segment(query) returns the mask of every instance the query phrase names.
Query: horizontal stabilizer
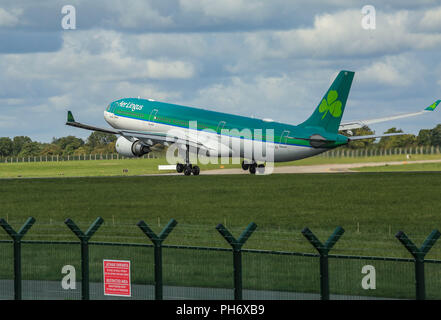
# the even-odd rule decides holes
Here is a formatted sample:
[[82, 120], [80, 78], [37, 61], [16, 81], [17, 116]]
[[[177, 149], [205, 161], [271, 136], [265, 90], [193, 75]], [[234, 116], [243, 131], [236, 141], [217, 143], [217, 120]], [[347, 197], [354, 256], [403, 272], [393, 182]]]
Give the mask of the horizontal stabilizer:
[[377, 138], [393, 136], [404, 135], [409, 134], [407, 133], [403, 133], [399, 132], [401, 133], [393, 133], [378, 135], [370, 135], [362, 136], [348, 137], [349, 142], [351, 141], [367, 139], [373, 139]]

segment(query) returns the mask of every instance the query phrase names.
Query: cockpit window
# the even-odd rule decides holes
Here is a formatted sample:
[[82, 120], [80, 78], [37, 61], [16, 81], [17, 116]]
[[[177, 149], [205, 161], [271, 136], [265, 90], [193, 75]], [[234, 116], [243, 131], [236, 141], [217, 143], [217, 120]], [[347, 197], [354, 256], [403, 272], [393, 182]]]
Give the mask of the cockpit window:
[[106, 110], [109, 111], [110, 111], [111, 104], [109, 104]]

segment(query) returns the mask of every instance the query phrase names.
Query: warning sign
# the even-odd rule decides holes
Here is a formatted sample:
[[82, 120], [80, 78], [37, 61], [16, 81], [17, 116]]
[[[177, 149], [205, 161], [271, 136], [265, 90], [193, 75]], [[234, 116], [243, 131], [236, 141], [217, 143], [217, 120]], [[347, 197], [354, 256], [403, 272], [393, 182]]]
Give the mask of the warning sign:
[[130, 265], [130, 261], [112, 260], [103, 260], [104, 288], [104, 295], [115, 296], [119, 296], [130, 297], [131, 295]]

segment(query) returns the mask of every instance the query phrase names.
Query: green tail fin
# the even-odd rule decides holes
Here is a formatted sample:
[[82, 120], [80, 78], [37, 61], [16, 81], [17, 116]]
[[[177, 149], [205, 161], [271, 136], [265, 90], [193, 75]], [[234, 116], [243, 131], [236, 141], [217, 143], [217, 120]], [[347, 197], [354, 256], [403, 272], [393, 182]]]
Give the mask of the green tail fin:
[[342, 70], [338, 75], [313, 113], [307, 120], [299, 125], [302, 127], [320, 127], [331, 133], [337, 133], [345, 107], [354, 75], [354, 72]]

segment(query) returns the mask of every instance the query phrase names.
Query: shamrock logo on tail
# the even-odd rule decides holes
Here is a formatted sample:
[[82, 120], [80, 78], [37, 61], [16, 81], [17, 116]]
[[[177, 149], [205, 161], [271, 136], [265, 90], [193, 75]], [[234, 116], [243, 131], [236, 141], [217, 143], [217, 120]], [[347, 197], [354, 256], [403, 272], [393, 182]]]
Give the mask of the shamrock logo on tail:
[[322, 117], [323, 120], [324, 118], [328, 112], [334, 117], [338, 117], [341, 116], [342, 112], [342, 105], [341, 101], [337, 100], [338, 96], [338, 92], [334, 90], [330, 90], [328, 94], [326, 98], [327, 99], [323, 99], [319, 106], [319, 111], [320, 113], [324, 113]]

